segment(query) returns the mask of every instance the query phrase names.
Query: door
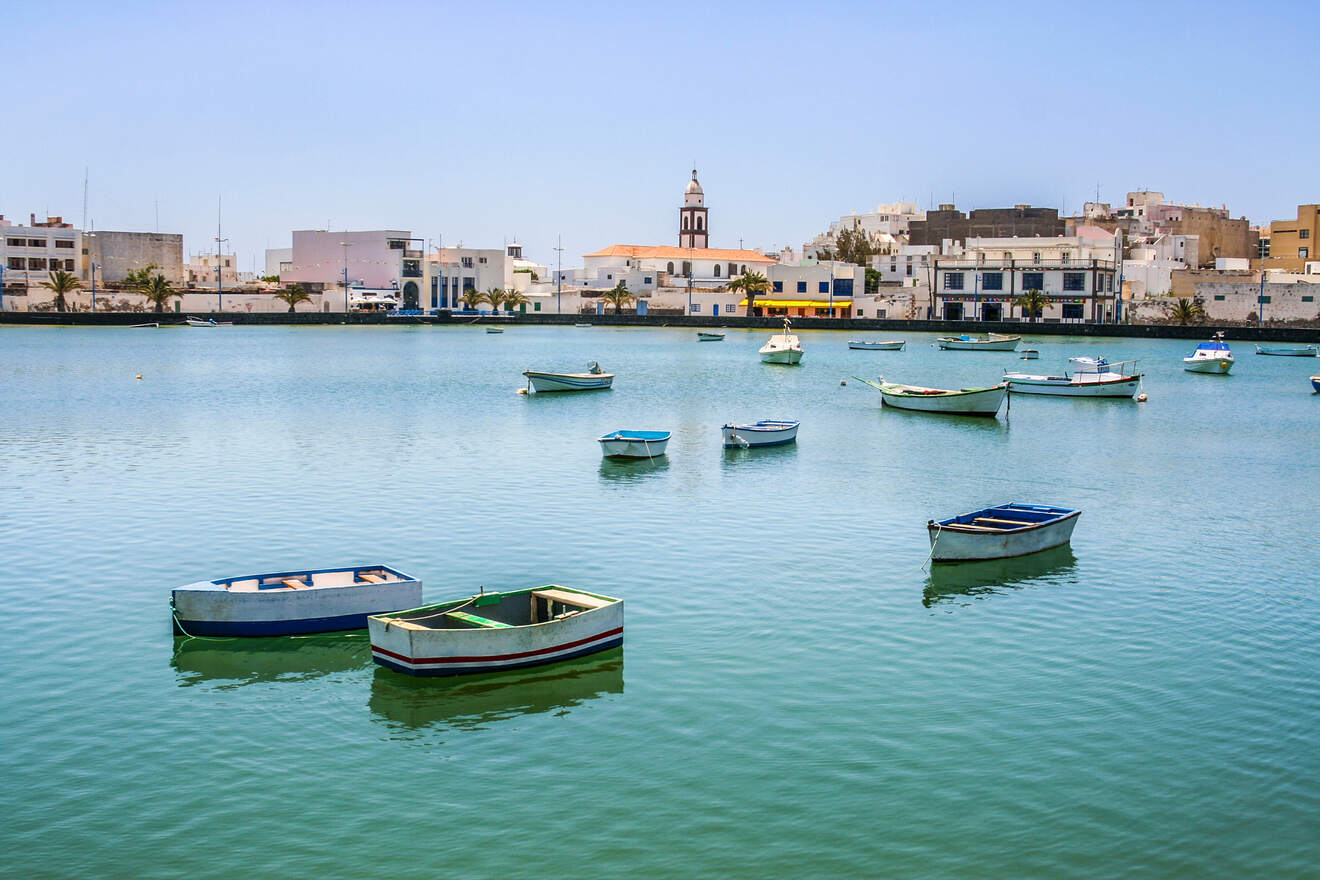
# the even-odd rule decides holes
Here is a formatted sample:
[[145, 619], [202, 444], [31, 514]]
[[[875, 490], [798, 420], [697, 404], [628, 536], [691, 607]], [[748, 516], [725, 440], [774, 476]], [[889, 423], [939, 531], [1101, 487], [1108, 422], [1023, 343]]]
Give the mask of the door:
[[963, 314], [963, 307], [961, 303], [949, 302], [943, 304], [943, 318], [946, 320], [955, 321], [962, 320]]
[[998, 303], [986, 303], [982, 305], [982, 321], [1002, 321], [1002, 305]]

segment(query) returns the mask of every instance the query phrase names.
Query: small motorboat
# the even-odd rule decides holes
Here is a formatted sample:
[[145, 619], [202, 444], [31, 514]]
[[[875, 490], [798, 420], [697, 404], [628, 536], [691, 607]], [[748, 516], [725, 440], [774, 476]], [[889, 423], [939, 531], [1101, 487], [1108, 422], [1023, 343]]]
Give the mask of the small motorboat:
[[783, 333], [772, 335], [769, 340], [758, 352], [763, 363], [774, 364], [795, 365], [800, 363], [804, 353], [798, 338], [790, 332], [791, 326], [789, 318], [785, 316], [783, 320]]
[[1258, 344], [1255, 346], [1257, 355], [1281, 356], [1302, 357], [1317, 357], [1317, 350], [1316, 346], [1307, 346], [1299, 348], [1291, 347], [1265, 347]]
[[1192, 355], [1183, 359], [1186, 371], [1201, 373], [1228, 374], [1235, 362], [1230, 348], [1224, 341], [1223, 331], [1217, 331], [1209, 341], [1200, 343]]
[[725, 337], [725, 333], [713, 332], [697, 332], [698, 341], [706, 342], [711, 341], [722, 341]]
[[959, 336], [941, 337], [937, 339], [940, 348], [944, 350], [1012, 351], [1016, 349], [1022, 337], [993, 333], [987, 335], [975, 337], [964, 334]]
[[1077, 509], [1031, 504], [1010, 503], [978, 510], [939, 521], [929, 520], [927, 525], [931, 548], [931, 560], [935, 562], [956, 562], [1017, 557], [1068, 544], [1081, 511]]
[[795, 442], [800, 422], [796, 420], [782, 420], [764, 419], [753, 423], [739, 424], [727, 424], [722, 427], [723, 443], [725, 447], [757, 448], [783, 445]]
[[850, 340], [848, 343], [848, 348], [854, 350], [902, 350], [905, 346], [905, 340], [872, 341], [860, 340]]
[[1142, 374], [1134, 372], [1137, 361], [1108, 362], [1105, 358], [1076, 357], [1068, 359], [1073, 369], [1060, 376], [1035, 375], [1018, 372], [1006, 372], [1004, 377], [1013, 393], [1084, 397], [1133, 397], [1141, 386]]
[[1031, 359], [1039, 359], [1039, 351], [1032, 349], [1023, 349], [1020, 353], [1020, 359], [1028, 360]]
[[1002, 406], [1008, 394], [1009, 385], [1006, 381], [986, 388], [939, 389], [870, 380], [853, 377], [882, 393], [883, 405], [904, 410], [962, 415], [994, 417]]
[[328, 569], [289, 571], [231, 577], [189, 584], [172, 590], [171, 607], [175, 632], [190, 636], [269, 636], [299, 634], [364, 628], [369, 615], [412, 607], [422, 601], [422, 582], [389, 566], [372, 565]]
[[532, 389], [540, 393], [609, 389], [612, 385], [614, 374], [604, 372], [596, 362], [592, 362], [587, 372], [581, 373], [556, 373], [528, 370], [523, 373]]
[[672, 432], [661, 431], [617, 430], [598, 438], [604, 457], [611, 458], [647, 459], [664, 455]]
[[373, 661], [395, 671], [416, 676], [448, 676], [523, 668], [566, 660], [618, 647], [623, 644], [624, 608], [623, 600], [556, 585], [495, 593], [484, 593], [468, 598], [370, 617], [368, 623]]
[[233, 326], [233, 322], [219, 322], [212, 319], [201, 319], [193, 317], [188, 317], [184, 320], [189, 327], [210, 327]]
[[488, 334], [500, 334], [504, 333], [504, 328], [491, 326], [485, 327], [485, 332]]

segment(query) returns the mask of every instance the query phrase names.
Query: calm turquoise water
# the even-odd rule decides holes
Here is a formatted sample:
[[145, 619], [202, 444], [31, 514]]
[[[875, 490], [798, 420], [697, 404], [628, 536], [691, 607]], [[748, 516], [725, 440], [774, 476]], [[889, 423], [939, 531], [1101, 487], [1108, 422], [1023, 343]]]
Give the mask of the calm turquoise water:
[[[730, 331], [726, 342], [698, 344], [692, 330], [519, 327], [497, 337], [472, 328], [234, 328], [216, 330], [0, 329], [0, 584], [4, 723], [0, 730], [0, 844], [8, 877], [465, 876], [665, 877], [870, 876], [919, 877], [1320, 877], [1320, 599], [1317, 595], [1320, 400], [1306, 382], [1320, 361], [1256, 357], [1244, 343], [1232, 377], [1184, 374], [1186, 342], [1029, 339], [1047, 369], [1078, 353], [1142, 359], [1150, 403], [1016, 398], [1007, 419], [968, 422], [889, 411], [852, 374], [925, 384], [982, 384], [1023, 363], [1010, 354], [937, 352], [915, 333], [906, 352], [849, 352], [846, 333], [802, 332], [807, 358], [800, 369], [759, 365], [764, 332]], [[527, 673], [452, 681], [409, 679], [374, 667], [362, 635], [229, 642], [173, 639], [166, 604], [171, 586], [230, 573], [382, 561], [422, 577], [429, 600], [464, 596], [477, 589], [560, 582], [627, 598], [627, 642], [622, 651]], [[925, 520], [1009, 499], [1077, 505], [1085, 510], [1069, 550], [1021, 562], [924, 572]], [[580, 369], [592, 358], [619, 374], [613, 392], [521, 397], [522, 369]], [[721, 451], [719, 425], [762, 416], [802, 419], [798, 445], [759, 453]], [[667, 461], [603, 465], [594, 438], [617, 427], [673, 429]]]

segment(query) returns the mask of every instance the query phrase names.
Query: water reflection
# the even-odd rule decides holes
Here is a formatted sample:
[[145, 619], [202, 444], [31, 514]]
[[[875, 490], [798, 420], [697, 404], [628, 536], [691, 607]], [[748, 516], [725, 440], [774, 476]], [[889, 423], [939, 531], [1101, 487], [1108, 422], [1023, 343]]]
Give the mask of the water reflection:
[[978, 436], [988, 433], [1006, 433], [1009, 428], [1011, 405], [1000, 409], [996, 417], [974, 416], [965, 414], [915, 411], [899, 409], [891, 406], [880, 406], [885, 418], [911, 419], [921, 422], [930, 422], [942, 424], [960, 432], [979, 432]]
[[447, 678], [412, 677], [378, 667], [372, 682], [368, 707], [374, 715], [389, 723], [412, 729], [435, 727], [469, 729], [520, 715], [566, 710], [602, 695], [623, 693], [623, 647], [585, 658], [533, 669]]
[[779, 446], [769, 446], [756, 448], [724, 447], [721, 464], [724, 469], [731, 470], [735, 468], [746, 471], [783, 465], [789, 459], [796, 456], [798, 451], [798, 444], [795, 442]]
[[606, 482], [633, 483], [660, 476], [670, 467], [667, 454], [648, 459], [602, 459], [599, 470], [601, 479]]
[[964, 598], [980, 598], [1030, 586], [1037, 582], [1058, 582], [1069, 579], [1076, 571], [1076, 558], [1070, 546], [1065, 545], [1022, 557], [977, 562], [932, 564], [923, 593], [923, 604], [927, 607]]
[[371, 665], [370, 644], [365, 631], [360, 633], [339, 633], [304, 637], [211, 639], [175, 637], [175, 651], [170, 663], [177, 673], [178, 684], [181, 688], [219, 681], [221, 687], [235, 687], [262, 682], [307, 680], [333, 673], [365, 668]]

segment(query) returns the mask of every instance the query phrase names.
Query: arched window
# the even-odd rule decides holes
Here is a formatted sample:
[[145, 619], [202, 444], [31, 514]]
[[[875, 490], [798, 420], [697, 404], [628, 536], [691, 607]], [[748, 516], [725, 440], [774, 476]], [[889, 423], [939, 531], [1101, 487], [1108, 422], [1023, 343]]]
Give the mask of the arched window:
[[674, 264], [672, 261], [667, 263], [667, 273], [671, 275], [674, 273]]
[[721, 274], [721, 269], [719, 264], [715, 264], [714, 269], [714, 277], [719, 278]]
[[696, 221], [696, 229], [700, 232], [703, 228], [703, 219], [701, 216], [697, 216]]
[[740, 274], [747, 274], [747, 267], [744, 265], [742, 265], [740, 270]]
[[689, 223], [690, 219], [689, 215], [685, 213], [682, 218], [682, 230], [687, 232], [690, 228]]

